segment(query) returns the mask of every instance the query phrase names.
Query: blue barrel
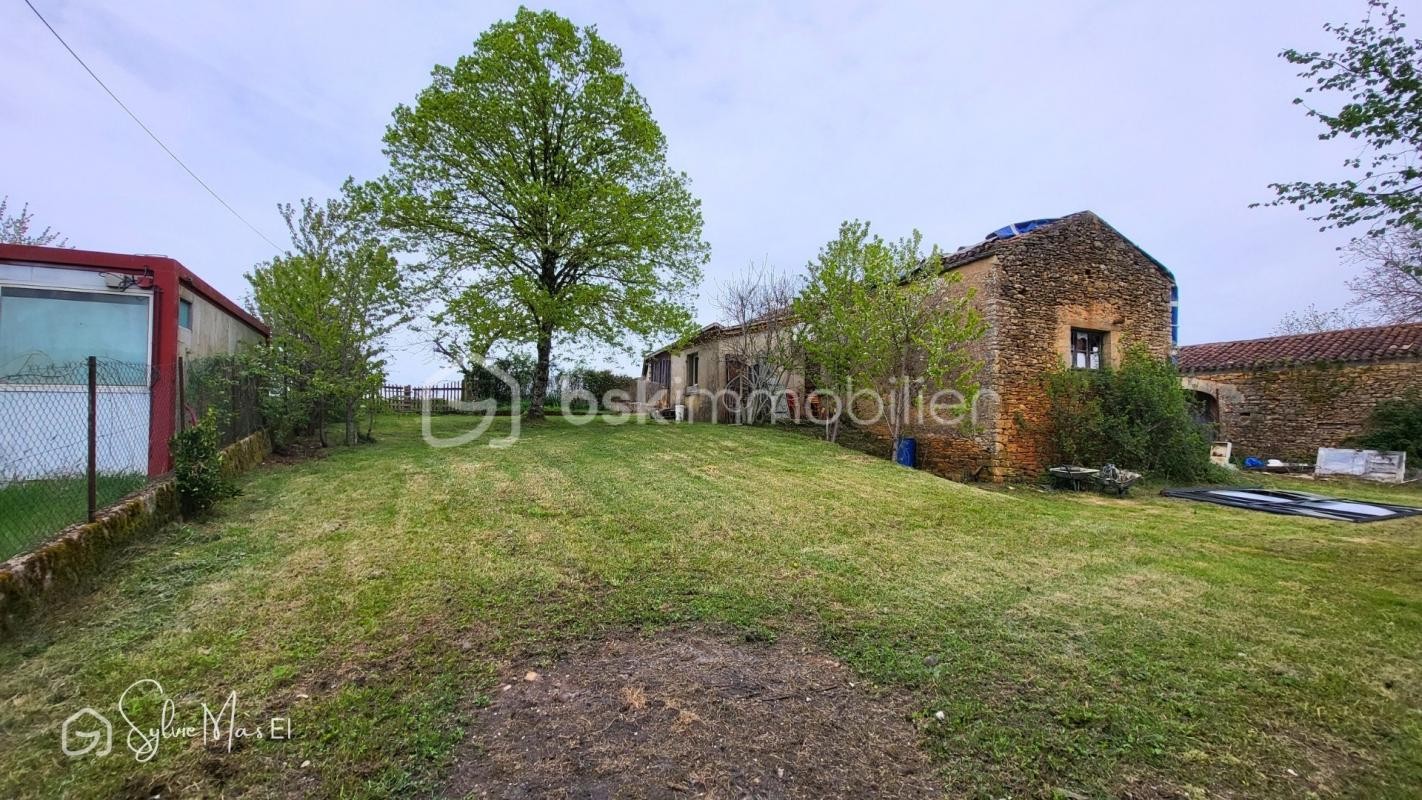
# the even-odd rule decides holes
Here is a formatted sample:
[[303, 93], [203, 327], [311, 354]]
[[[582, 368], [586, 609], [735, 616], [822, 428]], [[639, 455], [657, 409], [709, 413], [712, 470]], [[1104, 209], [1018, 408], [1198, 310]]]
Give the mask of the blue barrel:
[[900, 465], [912, 468], [916, 466], [916, 439], [912, 437], [901, 437], [896, 441], [895, 450], [895, 462]]

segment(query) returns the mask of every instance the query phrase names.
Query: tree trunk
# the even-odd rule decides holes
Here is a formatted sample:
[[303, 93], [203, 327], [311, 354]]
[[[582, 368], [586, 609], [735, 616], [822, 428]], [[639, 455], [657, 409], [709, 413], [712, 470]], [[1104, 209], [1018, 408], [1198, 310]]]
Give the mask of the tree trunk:
[[547, 395], [551, 362], [552, 326], [545, 323], [540, 326], [537, 344], [537, 360], [527, 409], [525, 413], [525, 420], [538, 421], [545, 419], [544, 406]]
[[358, 407], [358, 402], [353, 399], [347, 399], [345, 406], [345, 444], [352, 447], [358, 443], [358, 423], [357, 419]]

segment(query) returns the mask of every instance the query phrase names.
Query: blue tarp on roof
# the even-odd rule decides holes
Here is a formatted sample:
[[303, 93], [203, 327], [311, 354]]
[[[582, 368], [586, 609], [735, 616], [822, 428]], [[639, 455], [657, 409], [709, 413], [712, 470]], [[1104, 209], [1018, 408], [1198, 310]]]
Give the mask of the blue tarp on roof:
[[1044, 218], [1019, 222], [1000, 228], [988, 234], [985, 238], [989, 240], [1010, 238], [1017, 235], [1027, 233], [1037, 228], [1057, 221], [1060, 218]]

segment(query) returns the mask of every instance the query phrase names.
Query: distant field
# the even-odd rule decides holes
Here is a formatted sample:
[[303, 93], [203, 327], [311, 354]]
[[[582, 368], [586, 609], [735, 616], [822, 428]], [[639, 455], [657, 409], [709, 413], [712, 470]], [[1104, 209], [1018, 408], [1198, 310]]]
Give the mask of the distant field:
[[[1419, 519], [1358, 525], [1267, 515], [1140, 494], [1123, 500], [1021, 487], [990, 490], [952, 483], [793, 433], [718, 425], [529, 425], [511, 449], [426, 447], [414, 417], [378, 422], [376, 444], [333, 451], [328, 458], [258, 468], [212, 522], [174, 527], [126, 551], [87, 592], [47, 610], [0, 646], [0, 796], [222, 796], [424, 796], [441, 790], [484, 745], [465, 736], [511, 674], [548, 669], [590, 646], [675, 627], [737, 631], [749, 647], [771, 640], [810, 642], [907, 713], [937, 779], [950, 797], [1416, 797], [1422, 779], [1422, 523]], [[229, 753], [174, 741], [148, 763], [136, 763], [117, 733], [113, 755], [70, 759], [59, 751], [58, 725], [81, 706], [112, 709], [124, 687], [141, 678], [158, 679], [191, 721], [192, 705], [238, 691], [243, 716], [290, 715], [295, 739], [248, 742]], [[1348, 486], [1348, 495], [1422, 504], [1418, 489]], [[599, 712], [621, 725], [637, 725], [640, 687], [625, 687], [628, 699]], [[436, 431], [452, 434], [468, 419], [436, 418]], [[584, 692], [616, 678], [587, 675]]]

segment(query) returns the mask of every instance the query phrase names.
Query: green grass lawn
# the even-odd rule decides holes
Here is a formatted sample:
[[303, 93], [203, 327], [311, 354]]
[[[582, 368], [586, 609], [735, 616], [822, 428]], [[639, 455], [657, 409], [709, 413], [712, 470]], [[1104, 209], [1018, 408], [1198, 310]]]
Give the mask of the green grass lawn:
[[[0, 488], [0, 561], [25, 552], [46, 541], [57, 531], [87, 518], [87, 478], [81, 476], [15, 482]], [[96, 490], [98, 506], [103, 507], [142, 487], [147, 481], [146, 476], [134, 474], [99, 475]]]
[[[162, 786], [168, 795], [422, 796], [439, 787], [462, 735], [461, 722], [510, 663], [546, 663], [574, 642], [622, 628], [704, 622], [741, 628], [752, 639], [792, 632], [823, 644], [869, 681], [910, 694], [949, 796], [1047, 797], [1059, 789], [1090, 797], [1416, 797], [1422, 779], [1422, 520], [1355, 525], [1249, 512], [1148, 496], [1120, 500], [1019, 488], [991, 491], [942, 480], [788, 432], [709, 425], [528, 425], [512, 449], [426, 447], [414, 418], [377, 424], [378, 442], [307, 462], [259, 468], [207, 524], [174, 527], [124, 552], [87, 591], [50, 607], [0, 646], [0, 796], [140, 797]], [[117, 729], [112, 756], [68, 759], [60, 751], [59, 724], [83, 705], [111, 711], [124, 688], [141, 677], [160, 680], [190, 725], [195, 702], [217, 705], [235, 689], [241, 718], [291, 717], [293, 740], [245, 742], [229, 754], [173, 739], [149, 763], [136, 763]], [[1419, 503], [1418, 490], [1349, 487], [1349, 495]], [[468, 420], [439, 418], [435, 426], [450, 432]]]

